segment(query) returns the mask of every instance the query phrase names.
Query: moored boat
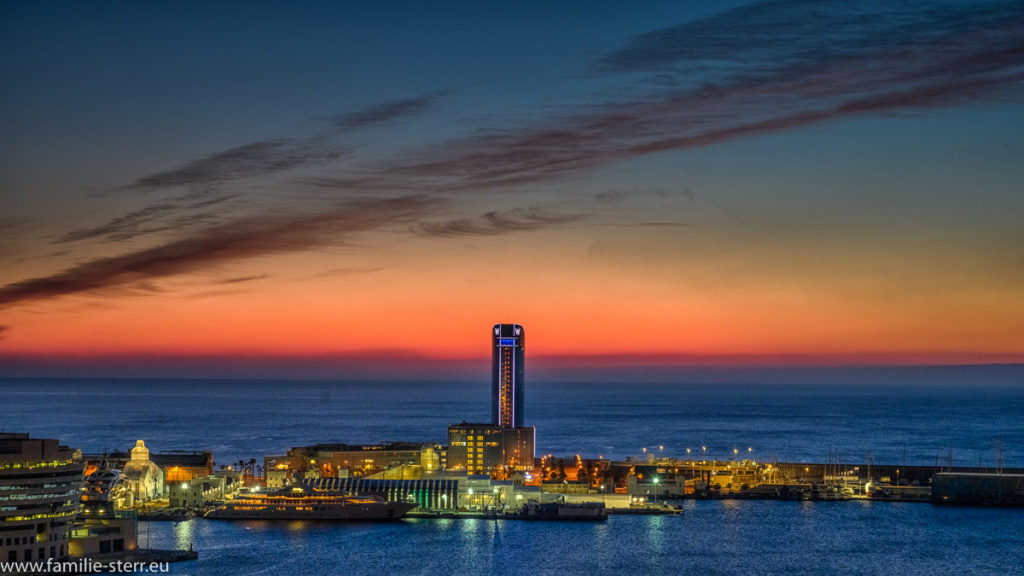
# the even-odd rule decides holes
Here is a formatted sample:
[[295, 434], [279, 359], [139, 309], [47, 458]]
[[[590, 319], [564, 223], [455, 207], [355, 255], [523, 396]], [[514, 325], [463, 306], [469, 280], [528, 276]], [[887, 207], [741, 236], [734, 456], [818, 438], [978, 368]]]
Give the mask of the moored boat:
[[543, 503], [529, 502], [517, 513], [515, 517], [528, 520], [554, 520], [599, 521], [607, 520], [608, 512], [603, 503]]
[[268, 520], [276, 519], [337, 521], [352, 520], [397, 520], [416, 507], [415, 503], [388, 501], [373, 496], [353, 496], [336, 492], [317, 491], [304, 488], [291, 488], [272, 492], [244, 494], [219, 506], [204, 516], [210, 519]]

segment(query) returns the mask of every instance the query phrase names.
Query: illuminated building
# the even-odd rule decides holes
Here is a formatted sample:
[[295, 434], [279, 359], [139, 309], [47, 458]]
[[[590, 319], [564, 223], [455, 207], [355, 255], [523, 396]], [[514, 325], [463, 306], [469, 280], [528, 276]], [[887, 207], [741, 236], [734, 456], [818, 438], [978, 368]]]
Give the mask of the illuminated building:
[[83, 477], [83, 466], [80, 454], [52, 439], [30, 439], [28, 434], [0, 433], [0, 561], [11, 562], [67, 559], [69, 552], [69, 542], [72, 524], [78, 511]]
[[459, 481], [455, 479], [441, 478], [410, 480], [396, 480], [353, 478], [321, 478], [308, 481], [308, 485], [319, 490], [342, 492], [356, 496], [378, 496], [384, 499], [405, 502], [414, 500], [419, 508], [435, 510], [455, 509], [459, 507]]
[[176, 450], [172, 451], [164, 451], [151, 455], [150, 459], [164, 470], [164, 483], [168, 485], [181, 482], [188, 482], [196, 478], [204, 478], [213, 474], [214, 464], [212, 453], [208, 451], [185, 451]]
[[[80, 518], [74, 529], [69, 547], [70, 554], [75, 557], [93, 557], [114, 555], [119, 557], [137, 550], [138, 517], [135, 511], [118, 509], [118, 503], [125, 501], [125, 493], [130, 494], [128, 483], [122, 479], [120, 471], [107, 467], [99, 467], [85, 478], [84, 487], [81, 497]], [[142, 454], [133, 450], [133, 456]]]
[[269, 486], [283, 485], [288, 480], [326, 478], [364, 477], [397, 467], [414, 467], [421, 473], [431, 473], [442, 465], [444, 454], [442, 447], [430, 444], [410, 442], [393, 442], [381, 444], [355, 445], [335, 443], [291, 448], [286, 455], [267, 456], [264, 461]]
[[164, 490], [164, 471], [149, 458], [150, 452], [146, 447], [143, 440], [138, 440], [136, 445], [131, 451], [131, 457], [122, 469], [128, 494], [130, 494], [129, 508], [136, 502], [143, 502], [163, 496]]
[[471, 474], [481, 474], [488, 473], [501, 467], [504, 463], [503, 442], [503, 428], [496, 425], [464, 423], [448, 426], [448, 470], [460, 470], [464, 469]]
[[522, 326], [515, 324], [495, 324], [492, 331], [492, 381], [491, 424], [461, 422], [448, 428], [448, 451], [446, 468], [450, 470], [465, 470], [470, 474], [489, 474], [500, 469], [531, 469], [534, 463], [535, 429], [523, 427], [525, 331]]
[[495, 324], [492, 333], [492, 424], [505, 428], [519, 428], [523, 427], [524, 369], [525, 333], [521, 325], [515, 324]]
[[448, 449], [447, 466], [449, 470], [465, 470], [470, 474], [488, 474], [505, 467], [512, 469], [532, 469], [534, 461], [534, 428], [507, 428], [486, 424], [462, 423], [448, 426]]

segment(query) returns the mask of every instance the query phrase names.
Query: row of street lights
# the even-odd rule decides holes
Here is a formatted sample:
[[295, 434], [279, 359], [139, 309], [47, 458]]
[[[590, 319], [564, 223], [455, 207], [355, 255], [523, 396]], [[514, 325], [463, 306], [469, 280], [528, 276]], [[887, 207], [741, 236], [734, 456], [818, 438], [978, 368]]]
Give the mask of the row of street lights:
[[[706, 459], [707, 451], [707, 445], [701, 446], [702, 455], [702, 459]], [[664, 450], [664, 445], [659, 445], [658, 449], [659, 459], [661, 458]], [[648, 448], [643, 446], [642, 450], [645, 461], [648, 452]], [[691, 457], [692, 449], [690, 448], [686, 448], [686, 452], [688, 459]], [[739, 448], [733, 448], [734, 457], [738, 457], [739, 452]], [[753, 447], [748, 447], [747, 449], [748, 455], [752, 455]]]

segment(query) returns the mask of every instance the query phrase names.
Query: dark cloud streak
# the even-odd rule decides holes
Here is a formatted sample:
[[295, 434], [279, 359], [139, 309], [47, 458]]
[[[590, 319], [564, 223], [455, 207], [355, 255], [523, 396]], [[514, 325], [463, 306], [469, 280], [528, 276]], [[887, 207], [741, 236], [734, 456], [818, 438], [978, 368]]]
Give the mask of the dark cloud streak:
[[[0, 305], [93, 290], [187, 272], [235, 259], [301, 250], [342, 241], [350, 234], [401, 222], [421, 237], [452, 237], [501, 234], [559, 225], [579, 219], [581, 215], [548, 215], [536, 209], [488, 212], [470, 219], [438, 216], [441, 199], [456, 195], [486, 199], [491, 194], [548, 183], [569, 175], [646, 154], [698, 147], [794, 129], [843, 118], [899, 114], [1019, 96], [1024, 80], [1024, 3], [876, 2], [774, 0], [743, 6], [718, 15], [639, 35], [593, 63], [596, 73], [631, 86], [595, 104], [568, 103], [561, 112], [524, 125], [481, 130], [357, 172], [348, 166], [329, 176], [307, 177], [303, 182], [342, 193], [408, 194], [395, 200], [351, 201], [316, 214], [256, 216], [189, 231], [185, 237], [153, 248], [89, 262], [47, 277], [25, 280], [0, 288]], [[171, 170], [144, 177], [125, 188], [143, 190], [189, 187], [200, 202], [225, 182], [256, 179], [336, 163], [351, 150], [331, 142], [338, 133], [425, 113], [444, 92], [438, 92], [325, 119], [329, 126], [314, 136], [263, 140], [208, 155]], [[61, 241], [130, 238], [137, 234], [208, 222], [217, 216], [181, 199], [152, 205], [97, 227], [67, 233]], [[599, 197], [600, 202], [618, 202], [618, 196]]]
[[491, 211], [478, 218], [453, 219], [438, 223], [422, 223], [414, 227], [413, 231], [421, 236], [442, 237], [469, 236], [485, 236], [536, 230], [564, 224], [582, 219], [582, 215], [559, 215], [546, 213], [537, 208], [524, 209], [516, 209], [503, 212]]
[[434, 106], [437, 100], [446, 95], [447, 91], [439, 91], [412, 98], [393, 101], [370, 107], [361, 111], [330, 117], [332, 127], [340, 130], [347, 131], [372, 125], [389, 123], [399, 119], [420, 115]]
[[235, 180], [264, 177], [286, 171], [334, 162], [348, 153], [347, 147], [330, 144], [326, 138], [316, 136], [307, 138], [286, 138], [258, 141], [211, 154], [188, 163], [175, 169], [146, 176], [129, 185], [128, 189], [159, 189], [177, 187], [189, 187], [216, 184]]
[[123, 255], [93, 260], [49, 276], [24, 280], [0, 288], [0, 305], [110, 288], [188, 272], [238, 259], [296, 251], [332, 243], [341, 243], [355, 233], [377, 229], [393, 224], [414, 221], [433, 211], [439, 201], [422, 196], [407, 196], [392, 199], [350, 201], [333, 209], [311, 214], [278, 214], [241, 219], [199, 231], [179, 240]]
[[858, 115], [887, 115], [1010, 97], [1020, 94], [1024, 59], [1024, 4], [999, 2], [984, 4], [884, 2], [830, 2], [810, 3], [785, 0], [751, 4], [715, 16], [641, 35], [597, 61], [595, 69], [610, 77], [627, 73], [634, 88], [605, 102], [516, 129], [482, 131], [427, 151], [419, 160], [395, 166], [389, 173], [403, 175], [410, 180], [441, 181], [448, 191], [482, 190], [543, 182], [643, 154], [708, 145], [734, 139], [752, 137]]

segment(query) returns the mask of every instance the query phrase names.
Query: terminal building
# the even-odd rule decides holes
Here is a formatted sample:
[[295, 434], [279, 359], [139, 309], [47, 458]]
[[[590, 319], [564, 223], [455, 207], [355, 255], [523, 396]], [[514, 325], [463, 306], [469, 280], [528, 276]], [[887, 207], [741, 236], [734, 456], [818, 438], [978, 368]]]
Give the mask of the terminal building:
[[61, 445], [55, 439], [31, 439], [28, 434], [0, 433], [0, 561], [11, 562], [56, 560], [60, 561], [68, 559], [72, 525], [78, 512], [83, 476], [83, 466], [79, 452]]
[[501, 469], [514, 470], [528, 470], [533, 468], [534, 460], [534, 428], [506, 428], [492, 424], [464, 422], [448, 426], [448, 470], [465, 470], [470, 474], [491, 474]]
[[267, 486], [278, 487], [299, 479], [366, 477], [397, 468], [406, 470], [405, 476], [416, 476], [433, 473], [444, 466], [446, 453], [443, 447], [434, 444], [411, 442], [393, 442], [387, 443], [360, 445], [333, 443], [291, 448], [286, 455], [273, 455], [264, 457]]

